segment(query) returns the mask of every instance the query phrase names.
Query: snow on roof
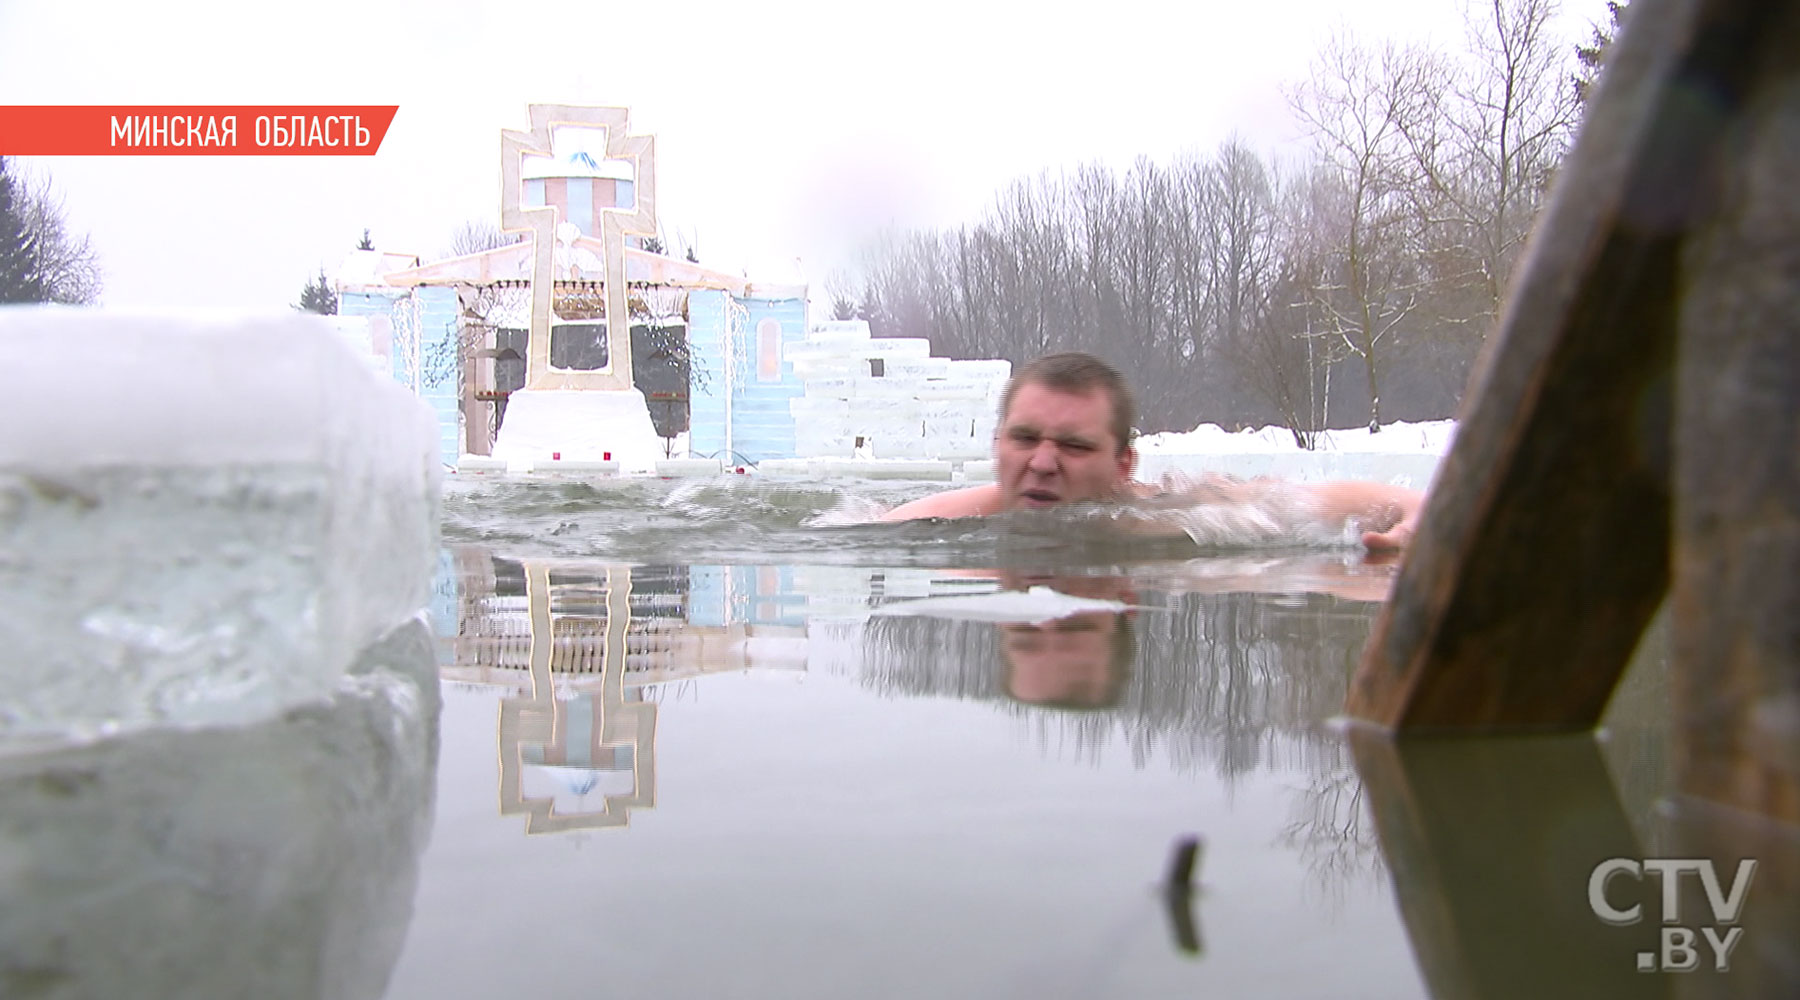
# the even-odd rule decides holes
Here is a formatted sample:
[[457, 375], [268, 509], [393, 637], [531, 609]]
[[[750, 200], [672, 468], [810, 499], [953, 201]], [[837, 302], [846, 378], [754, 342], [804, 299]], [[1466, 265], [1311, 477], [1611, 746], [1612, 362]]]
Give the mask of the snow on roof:
[[[681, 259], [626, 246], [625, 255], [627, 281], [679, 287], [722, 289], [740, 297], [777, 298], [804, 298], [805, 285], [791, 282], [758, 282]], [[440, 260], [384, 274], [377, 283], [393, 286], [483, 284], [505, 280], [530, 280], [533, 258], [533, 245], [527, 241], [472, 254]], [[575, 275], [559, 269], [558, 280], [603, 280], [604, 242], [582, 235], [568, 244], [568, 252], [559, 255], [559, 264], [573, 263], [582, 269]]]
[[336, 284], [339, 289], [383, 285], [385, 275], [418, 267], [420, 259], [414, 255], [359, 249], [350, 251], [337, 270]]
[[526, 156], [521, 169], [522, 179], [535, 179], [565, 177], [581, 177], [608, 178], [627, 181], [634, 180], [634, 168], [630, 161], [602, 159], [582, 149], [555, 156]]

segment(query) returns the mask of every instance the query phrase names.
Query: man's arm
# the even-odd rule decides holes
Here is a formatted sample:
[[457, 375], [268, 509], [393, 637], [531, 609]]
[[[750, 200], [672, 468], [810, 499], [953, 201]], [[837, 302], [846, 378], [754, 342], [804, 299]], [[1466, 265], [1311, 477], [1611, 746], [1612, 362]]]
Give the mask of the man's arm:
[[1361, 533], [1364, 547], [1374, 551], [1403, 549], [1410, 545], [1426, 497], [1422, 491], [1380, 483], [1363, 481], [1340, 481], [1336, 482], [1296, 484], [1315, 504], [1314, 510], [1321, 519], [1335, 521], [1355, 518], [1370, 529]]
[[[1342, 523], [1352, 517], [1369, 528], [1361, 534], [1364, 546], [1373, 551], [1404, 549], [1411, 541], [1426, 495], [1420, 491], [1376, 482], [1346, 481], [1317, 483], [1291, 483], [1287, 485], [1309, 502], [1310, 513], [1321, 521]], [[880, 520], [890, 522], [934, 517], [955, 518], [990, 515], [1001, 510], [999, 485], [988, 484], [935, 494], [903, 504], [881, 516]], [[1189, 487], [1206, 499], [1239, 502], [1252, 501], [1265, 484], [1210, 477]], [[1181, 490], [1155, 493], [1162, 503], [1201, 499]], [[1152, 488], [1140, 485], [1137, 490], [1142, 498], [1152, 493]]]
[[[1352, 519], [1362, 527], [1361, 541], [1370, 551], [1395, 551], [1406, 548], [1412, 539], [1425, 496], [1421, 491], [1376, 482], [1352, 480], [1304, 483], [1266, 478], [1243, 480], [1216, 474], [1204, 474], [1198, 478], [1155, 486], [1136, 484], [1136, 489], [1149, 510], [1211, 504], [1242, 505], [1252, 508], [1276, 504], [1292, 509], [1297, 505], [1307, 517], [1334, 531]], [[1136, 529], [1154, 533], [1182, 527], [1179, 521], [1170, 522], [1151, 514]]]
[[936, 494], [905, 503], [882, 515], [879, 520], [888, 522], [928, 518], [959, 518], [985, 515], [997, 512], [1000, 508], [1000, 496], [998, 484], [986, 484]]

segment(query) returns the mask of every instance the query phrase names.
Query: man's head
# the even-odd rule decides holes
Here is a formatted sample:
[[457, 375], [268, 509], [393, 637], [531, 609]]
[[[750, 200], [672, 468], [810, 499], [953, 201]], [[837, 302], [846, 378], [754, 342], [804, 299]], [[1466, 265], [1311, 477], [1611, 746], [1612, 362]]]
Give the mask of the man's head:
[[1130, 480], [1136, 457], [1130, 441], [1136, 407], [1129, 389], [1115, 369], [1089, 354], [1074, 352], [1044, 356], [1029, 363], [1014, 373], [1003, 397], [995, 443], [995, 458], [1004, 508], [1044, 506], [1067, 501], [1104, 499], [1120, 492]]

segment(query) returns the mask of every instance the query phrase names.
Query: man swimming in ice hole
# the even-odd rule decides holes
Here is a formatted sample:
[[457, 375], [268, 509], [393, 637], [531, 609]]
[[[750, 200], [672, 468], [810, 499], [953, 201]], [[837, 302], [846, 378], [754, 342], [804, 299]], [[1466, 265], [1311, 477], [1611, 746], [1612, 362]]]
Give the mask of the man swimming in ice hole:
[[[995, 482], [936, 494], [903, 504], [882, 516], [883, 521], [981, 516], [1077, 501], [1154, 500], [1158, 503], [1253, 502], [1264, 485], [1215, 476], [1171, 490], [1133, 482], [1137, 453], [1131, 442], [1136, 403], [1118, 371], [1090, 354], [1070, 352], [1045, 356], [1028, 363], [1013, 375], [1002, 398], [1000, 424], [994, 440]], [[1287, 484], [1289, 492], [1318, 523], [1331, 529], [1354, 521], [1362, 528], [1361, 541], [1371, 552], [1403, 549], [1413, 536], [1425, 494], [1412, 489], [1365, 481]]]

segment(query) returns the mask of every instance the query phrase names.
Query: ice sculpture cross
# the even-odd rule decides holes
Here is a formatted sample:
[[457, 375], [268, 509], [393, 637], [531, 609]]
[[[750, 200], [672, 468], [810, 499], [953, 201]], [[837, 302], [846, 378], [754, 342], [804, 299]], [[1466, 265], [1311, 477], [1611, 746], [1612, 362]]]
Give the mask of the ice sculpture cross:
[[[530, 105], [531, 131], [502, 130], [501, 228], [507, 231], [530, 231], [534, 237], [531, 278], [531, 308], [525, 389], [629, 389], [632, 385], [629, 317], [623, 237], [656, 233], [655, 202], [654, 137], [629, 134], [627, 108], [556, 105]], [[630, 208], [604, 207], [598, 238], [603, 246], [608, 347], [607, 365], [592, 371], [553, 371], [549, 361], [558, 212], [554, 205], [527, 206], [522, 179], [525, 156], [553, 156], [554, 132], [566, 128], [599, 130], [605, 134], [605, 159], [627, 162], [632, 166], [634, 197]]]

